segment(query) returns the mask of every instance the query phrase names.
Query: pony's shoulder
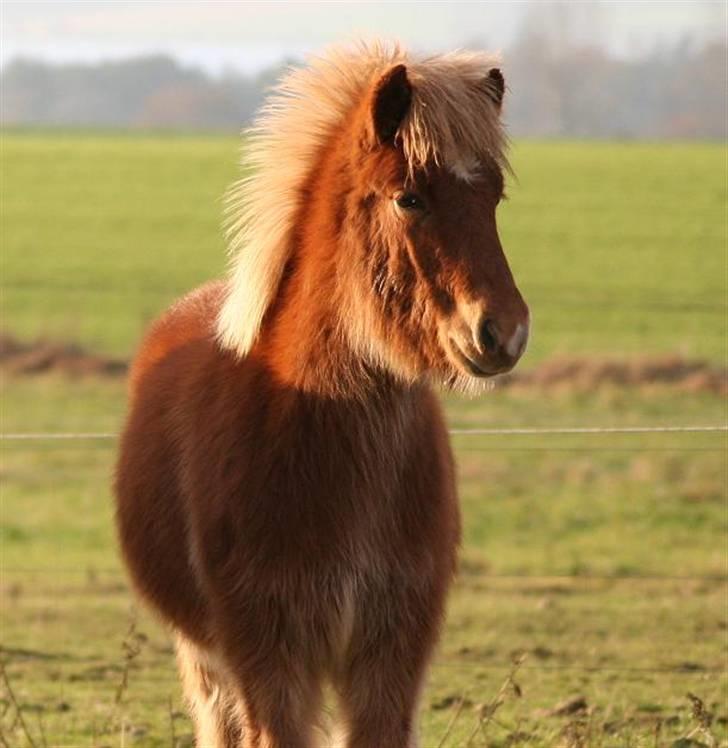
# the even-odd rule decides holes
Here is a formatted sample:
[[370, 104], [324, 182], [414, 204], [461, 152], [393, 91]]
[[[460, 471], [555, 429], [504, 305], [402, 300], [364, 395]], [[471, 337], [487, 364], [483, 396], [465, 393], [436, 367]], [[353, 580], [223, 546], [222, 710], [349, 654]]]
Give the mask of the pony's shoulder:
[[216, 320], [226, 292], [226, 283], [220, 279], [200, 286], [174, 302], [149, 328], [133, 361], [130, 373], [130, 392], [135, 392], [140, 378], [157, 364], [171, 355], [174, 351], [195, 343], [209, 340], [211, 345], [214, 344]]

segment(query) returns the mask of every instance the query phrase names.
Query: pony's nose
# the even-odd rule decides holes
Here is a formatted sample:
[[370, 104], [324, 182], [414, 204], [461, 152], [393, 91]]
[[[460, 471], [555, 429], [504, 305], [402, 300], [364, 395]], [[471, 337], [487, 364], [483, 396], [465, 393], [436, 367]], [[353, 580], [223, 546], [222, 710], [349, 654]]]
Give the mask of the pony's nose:
[[525, 349], [529, 333], [529, 322], [517, 323], [515, 330], [506, 342], [504, 346], [506, 353], [513, 359], [519, 359]]
[[496, 353], [499, 345], [498, 332], [494, 322], [491, 319], [487, 318], [481, 322], [479, 329], [479, 342], [481, 349], [492, 355]]
[[478, 343], [481, 351], [488, 354], [491, 358], [496, 359], [503, 365], [512, 366], [521, 356], [525, 348], [529, 331], [527, 316], [524, 321], [516, 322], [511, 330], [506, 330], [506, 326], [503, 322], [499, 323], [491, 318], [484, 318], [478, 326]]

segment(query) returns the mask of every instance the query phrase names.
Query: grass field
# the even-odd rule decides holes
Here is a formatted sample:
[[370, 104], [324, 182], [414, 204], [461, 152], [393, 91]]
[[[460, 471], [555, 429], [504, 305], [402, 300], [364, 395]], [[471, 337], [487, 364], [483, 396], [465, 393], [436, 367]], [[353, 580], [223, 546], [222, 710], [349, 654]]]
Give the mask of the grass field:
[[[674, 351], [717, 359], [725, 356], [724, 322], [726, 291], [725, 149], [715, 145], [569, 144], [524, 144], [516, 146], [512, 157], [518, 180], [508, 186], [509, 199], [499, 211], [502, 240], [522, 290], [533, 308], [534, 331], [525, 365], [556, 352], [629, 352]], [[129, 353], [143, 325], [177, 294], [224, 271], [225, 259], [220, 224], [222, 192], [237, 174], [237, 140], [224, 138], [87, 136], [83, 138], [5, 134], [2, 138], [2, 235], [4, 285], [1, 312], [6, 325], [23, 336], [50, 335], [72, 338], [109, 351]]]
[[[472, 746], [683, 746], [728, 742], [728, 595], [726, 434], [455, 436], [465, 527], [462, 570], [451, 600], [444, 638], [422, 701], [422, 748]], [[523, 143], [513, 149], [516, 174], [501, 212], [502, 239], [536, 322], [525, 368], [558, 353], [624, 356], [670, 352], [726, 363], [726, 148], [711, 145]], [[116, 554], [109, 487], [114, 440], [2, 442], [0, 631], [7, 684], [0, 686], [0, 736], [9, 745], [43, 745], [93, 746], [189, 744], [190, 727], [180, 699], [169, 636], [145, 611], [135, 609]], [[219, 229], [220, 195], [236, 173], [237, 145], [232, 138], [4, 134], [1, 141], [0, 239], [2, 254], [2, 327], [23, 338], [43, 336], [77, 341], [95, 350], [127, 356], [145, 324], [179, 292], [224, 271], [224, 251]], [[714, 394], [657, 388], [610, 388], [587, 393], [497, 390], [474, 402], [447, 397], [450, 425], [531, 426], [725, 424], [726, 402]], [[48, 376], [3, 379], [2, 432], [117, 431], [124, 410], [121, 380]], [[713, 715], [710, 727], [698, 732], [687, 692], [697, 695]], [[511, 686], [506, 678], [519, 655], [526, 657]], [[570, 708], [554, 709], [561, 701], [578, 696]]]

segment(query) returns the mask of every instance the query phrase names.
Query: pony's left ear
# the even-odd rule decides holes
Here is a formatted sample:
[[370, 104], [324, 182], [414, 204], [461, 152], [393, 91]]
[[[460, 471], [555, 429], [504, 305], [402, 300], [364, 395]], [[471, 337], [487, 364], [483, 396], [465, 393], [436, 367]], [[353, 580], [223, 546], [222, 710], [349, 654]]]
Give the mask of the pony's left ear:
[[392, 141], [402, 121], [410, 108], [412, 97], [412, 87], [408, 79], [406, 65], [398, 64], [386, 72], [375, 84], [371, 100], [371, 124], [375, 142], [380, 145]]
[[493, 68], [489, 70], [484, 82], [486, 93], [495, 105], [498, 111], [502, 108], [502, 104], [505, 90], [505, 81], [502, 73], [499, 68]]

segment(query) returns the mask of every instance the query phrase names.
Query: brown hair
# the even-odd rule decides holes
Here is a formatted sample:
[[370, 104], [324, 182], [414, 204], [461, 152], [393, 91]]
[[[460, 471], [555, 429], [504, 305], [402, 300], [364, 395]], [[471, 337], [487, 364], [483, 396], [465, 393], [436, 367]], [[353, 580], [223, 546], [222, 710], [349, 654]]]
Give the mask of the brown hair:
[[415, 712], [427, 667], [437, 641], [455, 565], [460, 526], [452, 458], [444, 421], [429, 381], [472, 383], [514, 366], [525, 346], [529, 314], [511, 275], [497, 235], [494, 211], [503, 191], [504, 139], [498, 119], [504, 80], [485, 55], [461, 53], [414, 61], [397, 46], [377, 46], [335, 52], [288, 77], [265, 111], [248, 154], [258, 172], [230, 193], [231, 243], [235, 256], [231, 280], [207, 284], [176, 303], [150, 328], [133, 363], [130, 380], [130, 409], [120, 446], [115, 485], [120, 546], [136, 589], [174, 630], [184, 688], [195, 723], [198, 745], [210, 748], [309, 748], [313, 742], [324, 682], [331, 682], [340, 701], [345, 748], [413, 748], [416, 742]]

